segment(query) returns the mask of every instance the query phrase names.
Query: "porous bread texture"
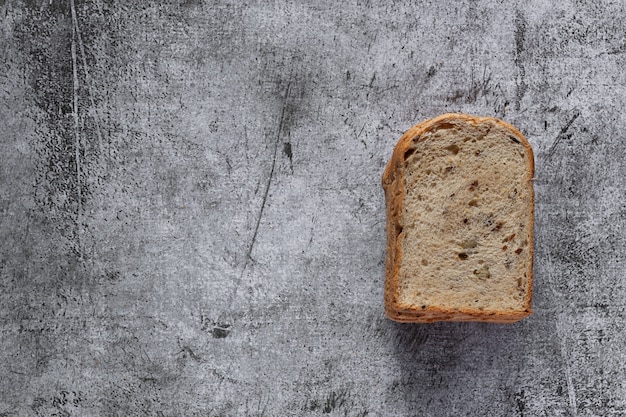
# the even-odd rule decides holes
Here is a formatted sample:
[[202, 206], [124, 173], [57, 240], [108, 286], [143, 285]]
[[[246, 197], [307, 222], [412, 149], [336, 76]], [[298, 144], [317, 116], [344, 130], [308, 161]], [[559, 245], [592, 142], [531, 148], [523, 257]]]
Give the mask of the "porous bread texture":
[[534, 166], [533, 150], [522, 134], [512, 126], [498, 119], [457, 114], [446, 114], [416, 125], [399, 140], [383, 176], [387, 207], [387, 262], [385, 288], [385, 310], [390, 319], [407, 322], [466, 321], [514, 322], [531, 314], [533, 245], [534, 201], [532, 182]]

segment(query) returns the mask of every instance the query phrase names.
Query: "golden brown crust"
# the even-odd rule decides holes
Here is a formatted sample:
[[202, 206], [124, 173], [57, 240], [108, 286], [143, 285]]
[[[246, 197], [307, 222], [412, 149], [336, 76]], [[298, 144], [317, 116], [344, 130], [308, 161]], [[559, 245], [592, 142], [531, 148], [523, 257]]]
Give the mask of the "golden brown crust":
[[[490, 117], [477, 117], [464, 114], [447, 113], [420, 123], [409, 129], [399, 140], [382, 176], [382, 185], [385, 192], [387, 221], [387, 250], [384, 301], [386, 314], [390, 319], [401, 322], [418, 322], [425, 323], [439, 321], [475, 321], [499, 323], [511, 323], [522, 319], [533, 313], [531, 307], [533, 276], [534, 194], [532, 183], [534, 172], [534, 158], [532, 148], [528, 141], [520, 131], [510, 124], [498, 119]], [[404, 196], [403, 177], [401, 173], [404, 168], [405, 154], [411, 151], [411, 146], [419, 136], [436, 128], [441, 125], [453, 121], [461, 121], [475, 125], [486, 122], [498, 125], [510, 131], [520, 142], [525, 148], [529, 157], [529, 182], [531, 193], [531, 215], [529, 252], [530, 260], [528, 275], [528, 289], [524, 311], [514, 312], [506, 311], [486, 312], [475, 309], [468, 309], [450, 310], [429, 306], [423, 311], [410, 306], [402, 307], [398, 301], [398, 278], [402, 255], [401, 245], [397, 241], [399, 222], [399, 213], [401, 209]]]

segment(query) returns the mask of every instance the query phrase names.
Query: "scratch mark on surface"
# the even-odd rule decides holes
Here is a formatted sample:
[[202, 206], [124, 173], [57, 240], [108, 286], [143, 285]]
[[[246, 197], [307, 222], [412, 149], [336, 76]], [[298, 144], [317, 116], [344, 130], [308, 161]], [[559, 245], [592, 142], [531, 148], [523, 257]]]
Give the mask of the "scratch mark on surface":
[[546, 160], [550, 160], [555, 152], [556, 147], [564, 137], [568, 136], [567, 132], [576, 119], [580, 116], [580, 112], [576, 110], [576, 112], [572, 117], [561, 129], [554, 142], [550, 148], [547, 153]]
[[368, 49], [367, 47], [368, 54], [369, 52], [370, 54], [372, 45], [376, 42], [377, 38], [378, 32], [376, 32], [373, 37], [368, 44]]
[[[81, 243], [81, 227], [82, 222], [81, 218], [82, 208], [81, 171], [80, 158], [80, 136], [78, 100], [79, 88], [77, 61], [76, 41], [77, 35], [77, 27], [73, 24], [71, 48], [73, 79], [73, 109], [72, 113], [74, 122], [75, 156], [76, 175], [77, 207], [76, 221], [78, 232], [76, 237], [77, 241], [80, 262], [84, 261], [83, 250]], [[71, 4], [72, 16], [75, 17], [75, 7], [74, 0], [71, 0]]]
[[306, 247], [305, 252], [308, 252], [313, 242], [314, 236], [315, 227], [316, 219], [315, 215], [314, 215], [311, 220], [311, 224], [312, 224], [310, 231], [310, 237]]
[[575, 417], [577, 416], [577, 408], [575, 390], [573, 384], [571, 373], [571, 368], [569, 362], [565, 343], [565, 339], [561, 336], [561, 354], [564, 360], [565, 364], [565, 370], [566, 382], [568, 391], [569, 403], [572, 415]]
[[489, 91], [489, 85], [491, 81], [492, 73], [487, 74], [487, 69], [486, 65], [483, 69], [482, 77], [482, 81], [475, 80], [474, 75], [474, 71], [472, 68], [470, 77], [471, 79], [470, 89], [468, 93], [468, 102], [472, 103], [476, 102], [479, 97], [485, 97]]
[[248, 247], [242, 269], [228, 304], [230, 305], [235, 298], [240, 285], [243, 279], [243, 276], [252, 258], [252, 253], [257, 237], [260, 225], [267, 202], [270, 188], [273, 178], [276, 164], [278, 149], [283, 129], [285, 118], [285, 114], [290, 93], [291, 80], [287, 85], [282, 107], [276, 139], [274, 145], [271, 167], [270, 171], [263, 195], [261, 204], [250, 243]]
[[372, 77], [368, 85], [368, 87], [372, 87], [374, 82], [376, 79], [376, 72], [374, 72]]
[[362, 133], [364, 129], [366, 124], [364, 123], [362, 127], [357, 135], [356, 139], [357, 138], [358, 139]]
[[248, 262], [251, 258], [252, 251], [254, 247], [264, 210], [265, 209], [271, 183], [273, 179], [276, 163], [278, 146], [283, 128], [286, 107], [291, 85], [291, 82], [289, 82], [286, 89], [285, 98], [283, 103], [277, 135], [274, 146], [272, 162], [270, 172], [263, 196], [261, 205], [250, 244], [246, 256], [242, 273], [247, 268]]
[[248, 135], [247, 126], [244, 125], [244, 136], [243, 134], [244, 139], [245, 153], [246, 162], [246, 166], [249, 166], [250, 162], [249, 153], [249, 148]]
[[525, 49], [526, 27], [526, 21], [523, 14], [520, 10], [517, 9], [514, 21], [515, 25], [515, 31], [514, 35], [515, 41], [514, 62], [518, 70], [518, 76], [516, 82], [516, 90], [515, 105], [516, 111], [520, 109], [521, 101], [526, 93], [527, 87], [525, 80], [525, 68], [521, 56]]
[[330, 413], [334, 410], [340, 408], [346, 404], [347, 396], [348, 392], [347, 389], [342, 389], [337, 391], [332, 391], [326, 399], [324, 406], [322, 410], [323, 413]]
[[200, 363], [203, 362], [202, 358], [195, 353], [190, 347], [186, 346], [182, 346], [180, 351], [175, 354], [177, 355], [184, 354], [189, 356], [189, 357], [195, 361]]
[[[358, 141], [360, 137], [364, 130], [366, 124], [364, 123], [358, 134], [357, 133], [356, 138]], [[364, 146], [366, 150], [367, 148], [367, 143], [362, 139], [360, 139], [360, 141]]]
[[[85, 75], [86, 85], [88, 89], [89, 96], [91, 107], [95, 113], [96, 109], [91, 79], [89, 72], [89, 68], [87, 63], [85, 50], [81, 32], [79, 27], [75, 4], [75, 0], [71, 0], [71, 10], [73, 25], [73, 32], [77, 39], [84, 71]], [[93, 117], [96, 125], [96, 130], [100, 154], [102, 157], [102, 136], [101, 129], [98, 117]], [[73, 55], [74, 67], [76, 67], [76, 60]]]
[[[555, 269], [553, 263], [552, 256], [549, 250], [545, 252], [546, 266], [546, 278], [550, 285], [549, 286], [554, 296], [557, 297], [562, 298], [563, 296], [562, 292], [558, 288], [554, 277]], [[549, 241], [549, 238], [547, 228], [543, 228], [544, 232], [541, 233], [542, 237], [545, 241]]]

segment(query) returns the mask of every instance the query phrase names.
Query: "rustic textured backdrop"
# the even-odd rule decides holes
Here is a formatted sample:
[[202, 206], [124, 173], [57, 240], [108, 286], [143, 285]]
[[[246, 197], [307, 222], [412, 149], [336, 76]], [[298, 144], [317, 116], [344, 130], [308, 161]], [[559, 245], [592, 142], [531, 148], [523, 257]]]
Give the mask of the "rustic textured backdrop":
[[[626, 70], [626, 11], [624, 3], [604, 1], [461, 1], [445, 7], [439, 2], [231, 1], [1, 0], [0, 9], [0, 416], [316, 416], [622, 416], [626, 414]], [[534, 147], [536, 160], [536, 248], [534, 316], [514, 325], [469, 324], [399, 325], [384, 318], [382, 304], [385, 247], [384, 202], [379, 177], [396, 141], [412, 124], [447, 111], [497, 116], [519, 126]]]

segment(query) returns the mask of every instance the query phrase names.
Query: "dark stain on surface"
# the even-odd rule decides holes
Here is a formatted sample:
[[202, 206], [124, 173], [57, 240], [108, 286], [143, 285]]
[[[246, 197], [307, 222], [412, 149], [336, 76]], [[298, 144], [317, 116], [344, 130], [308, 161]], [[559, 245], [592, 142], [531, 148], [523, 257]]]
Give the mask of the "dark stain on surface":
[[290, 167], [293, 174], [293, 159], [292, 146], [290, 142], [285, 142], [284, 145], [283, 150], [284, 154], [288, 157], [290, 162]]
[[[74, 136], [73, 101], [74, 88], [72, 60], [72, 21], [67, 10], [55, 6], [57, 2], [42, 10], [35, 6], [35, 2], [29, 2], [29, 6], [36, 10], [27, 11], [22, 23], [17, 29], [17, 37], [28, 55], [28, 74], [34, 102], [42, 112], [42, 118], [39, 130], [41, 141], [38, 150], [41, 161], [38, 183], [38, 202], [44, 210], [51, 209], [66, 215], [65, 222], [74, 223], [77, 207], [84, 202], [87, 191], [77, 174], [77, 150]], [[62, 227], [61, 232], [73, 238], [76, 232], [73, 228]]]
[[524, 51], [524, 46], [526, 34], [526, 22], [523, 14], [520, 10], [516, 10], [514, 25], [515, 23], [515, 31], [514, 35], [515, 39], [515, 54], [518, 59]]
[[120, 272], [118, 271], [105, 271], [104, 275], [104, 279], [109, 282], [112, 283], [119, 281], [122, 277]]
[[107, 30], [106, 23], [89, 2], [72, 1], [26, 2], [24, 13], [15, 30], [15, 37], [20, 44], [24, 55], [30, 98], [38, 110], [34, 114], [38, 142], [33, 146], [37, 154], [35, 193], [35, 201], [47, 223], [59, 235], [66, 239], [67, 245], [75, 258], [82, 260], [87, 254], [81, 241], [84, 237], [84, 222], [85, 206], [94, 190], [101, 151], [101, 126], [93, 109], [99, 100], [93, 88], [93, 80], [89, 68], [94, 66], [92, 42]]
[[429, 69], [426, 75], [426, 78], [429, 79], [436, 75], [437, 71], [437, 69], [433, 64]]
[[526, 407], [524, 390], [522, 389], [521, 391], [516, 393], [514, 397], [515, 402], [519, 417], [523, 417], [524, 415], [524, 411]]
[[460, 99], [464, 97], [465, 93], [461, 90], [456, 90], [456, 91], [452, 93], [453, 94], [447, 97], [447, 101], [454, 103], [457, 103]]
[[429, 337], [429, 333], [426, 328], [419, 326], [407, 326], [400, 324], [392, 323], [391, 325], [395, 331], [395, 339], [393, 343], [400, 354], [411, 356], [418, 353], [420, 349], [419, 348], [426, 343]]
[[220, 323], [216, 325], [212, 328], [211, 334], [212, 334], [214, 338], [225, 338], [230, 334], [231, 330], [231, 325], [229, 324], [224, 323]]
[[293, 156], [292, 151], [291, 143], [290, 142], [286, 142], [284, 145], [284, 149], [283, 149], [286, 156], [291, 160]]
[[43, 0], [25, 0], [24, 3], [27, 8], [32, 10], [41, 11], [46, 10], [50, 11], [54, 13], [69, 13], [70, 9], [70, 1], [64, 0], [49, 0], [51, 1]]
[[528, 87], [525, 80], [525, 69], [522, 55], [525, 50], [525, 48], [527, 25], [524, 15], [520, 10], [516, 10], [514, 21], [515, 28], [514, 35], [515, 42], [514, 61], [518, 71], [516, 82], [516, 89], [515, 106], [516, 110], [519, 110], [521, 105], [521, 101], [525, 94]]
[[201, 330], [205, 331], [209, 333], [215, 338], [226, 338], [230, 333], [232, 329], [232, 324], [222, 320], [213, 320], [209, 318], [202, 313], [200, 316], [200, 322]]
[[194, 7], [201, 6], [202, 4], [202, 0], [185, 0], [182, 2], [182, 6], [185, 7]]

